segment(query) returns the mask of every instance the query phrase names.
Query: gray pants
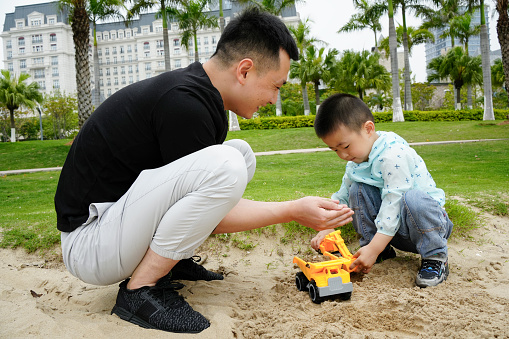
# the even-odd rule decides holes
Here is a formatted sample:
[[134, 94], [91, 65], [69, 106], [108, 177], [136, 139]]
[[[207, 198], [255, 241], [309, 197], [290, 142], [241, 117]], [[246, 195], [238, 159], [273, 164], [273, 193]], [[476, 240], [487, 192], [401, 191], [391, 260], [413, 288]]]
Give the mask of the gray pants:
[[130, 276], [141, 261], [149, 247], [156, 253], [167, 258], [178, 260], [191, 257], [196, 249], [205, 241], [219, 223], [240, 200], [247, 184], [253, 176], [256, 168], [256, 160], [253, 152], [248, 144], [241, 140], [230, 140], [221, 145], [211, 146], [189, 155], [160, 168], [143, 171], [130, 188], [117, 202], [90, 204], [89, 220], [71, 233], [63, 232], [61, 236], [63, 259], [68, 270], [75, 276], [87, 283], [98, 285], [107, 285], [116, 283]]

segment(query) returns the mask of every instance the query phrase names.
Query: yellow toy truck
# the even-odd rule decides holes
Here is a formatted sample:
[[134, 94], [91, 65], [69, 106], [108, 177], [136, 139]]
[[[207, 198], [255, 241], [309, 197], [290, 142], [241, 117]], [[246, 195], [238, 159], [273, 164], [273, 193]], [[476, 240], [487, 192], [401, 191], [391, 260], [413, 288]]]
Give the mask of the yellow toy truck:
[[326, 236], [320, 245], [318, 252], [331, 260], [315, 263], [307, 262], [295, 256], [292, 262], [297, 264], [302, 272], [296, 273], [296, 286], [299, 291], [308, 291], [310, 297], [313, 302], [319, 304], [327, 297], [338, 296], [343, 300], [349, 300], [353, 289], [350, 279], [350, 271], [349, 267], [355, 259], [346, 246], [341, 236], [339, 230], [331, 233]]

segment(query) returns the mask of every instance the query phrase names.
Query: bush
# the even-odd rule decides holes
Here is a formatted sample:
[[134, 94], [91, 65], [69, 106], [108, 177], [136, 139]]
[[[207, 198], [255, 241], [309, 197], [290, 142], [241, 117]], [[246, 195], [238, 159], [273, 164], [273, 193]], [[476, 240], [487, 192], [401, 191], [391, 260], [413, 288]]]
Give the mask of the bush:
[[[250, 119], [239, 119], [239, 125], [242, 130], [261, 129], [280, 129], [304, 127], [313, 127], [314, 123], [315, 115], [304, 116], [304, 115], [298, 116], [265, 117]], [[408, 111], [404, 112], [405, 121], [464, 121], [477, 120], [482, 121], [484, 113], [482, 109], [474, 109], [472, 110], [458, 110], [436, 111]], [[392, 122], [392, 112], [373, 113], [376, 123], [385, 122]], [[505, 120], [509, 112], [509, 110], [494, 109], [494, 113], [497, 120]]]

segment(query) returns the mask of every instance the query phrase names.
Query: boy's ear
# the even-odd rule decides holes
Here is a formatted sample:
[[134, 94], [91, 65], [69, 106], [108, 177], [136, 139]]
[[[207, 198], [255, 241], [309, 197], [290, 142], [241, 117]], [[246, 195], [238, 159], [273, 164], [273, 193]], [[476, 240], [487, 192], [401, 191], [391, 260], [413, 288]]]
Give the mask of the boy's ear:
[[368, 121], [364, 123], [364, 128], [368, 134], [371, 134], [375, 132], [375, 125], [373, 121]]
[[240, 61], [237, 66], [236, 73], [236, 77], [239, 83], [243, 85], [245, 84], [247, 77], [249, 71], [253, 70], [254, 64], [251, 58], [245, 58]]

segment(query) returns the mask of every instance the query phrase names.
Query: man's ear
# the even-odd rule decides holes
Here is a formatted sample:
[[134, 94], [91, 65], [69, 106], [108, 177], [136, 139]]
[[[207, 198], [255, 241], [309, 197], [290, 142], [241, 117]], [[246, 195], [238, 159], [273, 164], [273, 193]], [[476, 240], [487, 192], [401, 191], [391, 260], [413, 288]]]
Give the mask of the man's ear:
[[244, 85], [246, 81], [249, 72], [253, 70], [254, 68], [254, 64], [251, 58], [246, 58], [244, 59], [243, 59], [238, 63], [236, 71], [236, 75], [238, 82]]

